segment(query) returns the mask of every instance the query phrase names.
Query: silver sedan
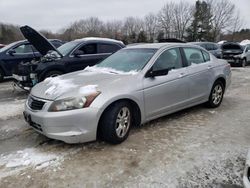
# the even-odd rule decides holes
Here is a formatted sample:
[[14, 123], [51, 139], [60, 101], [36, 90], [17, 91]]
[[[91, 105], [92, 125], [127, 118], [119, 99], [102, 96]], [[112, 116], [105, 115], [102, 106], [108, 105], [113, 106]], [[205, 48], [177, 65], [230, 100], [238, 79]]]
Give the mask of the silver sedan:
[[29, 96], [25, 106], [24, 116], [27, 122], [38, 132], [50, 138], [61, 140], [67, 143], [79, 143], [92, 141], [99, 138], [108, 142], [116, 144], [123, 142], [128, 136], [131, 126], [138, 126], [146, 122], [189, 107], [203, 103], [210, 107], [214, 108], [220, 106], [225, 90], [230, 85], [231, 73], [230, 66], [226, 61], [218, 59], [202, 48], [186, 44], [163, 43], [159, 44], [150, 44], [136, 45], [120, 50], [94, 67], [88, 67], [82, 71], [72, 73], [52, 78], [47, 79], [33, 88]]

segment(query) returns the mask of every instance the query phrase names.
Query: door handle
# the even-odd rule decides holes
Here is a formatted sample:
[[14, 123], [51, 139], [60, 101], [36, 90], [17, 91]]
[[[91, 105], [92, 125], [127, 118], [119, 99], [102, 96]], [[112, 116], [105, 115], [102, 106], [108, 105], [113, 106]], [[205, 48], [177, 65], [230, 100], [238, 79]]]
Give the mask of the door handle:
[[210, 65], [209, 64], [207, 68], [210, 69], [213, 67]]

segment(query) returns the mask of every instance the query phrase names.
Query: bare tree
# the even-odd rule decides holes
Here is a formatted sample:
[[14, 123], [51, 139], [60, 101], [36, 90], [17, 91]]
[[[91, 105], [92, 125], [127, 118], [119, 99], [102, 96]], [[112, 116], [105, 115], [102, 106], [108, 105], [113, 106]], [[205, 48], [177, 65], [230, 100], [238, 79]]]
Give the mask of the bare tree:
[[122, 21], [116, 20], [114, 21], [109, 21], [104, 24], [103, 29], [104, 29], [103, 34], [105, 37], [117, 39], [121, 40], [122, 31], [122, 27], [123, 25]]
[[230, 40], [234, 41], [235, 37], [235, 33], [241, 30], [243, 25], [243, 21], [240, 16], [240, 12], [238, 10], [233, 19], [233, 23], [230, 30], [231, 30], [232, 34], [232, 39]]
[[235, 10], [235, 5], [233, 4], [228, 0], [215, 0], [217, 1], [212, 0], [208, 0], [208, 3], [211, 5], [212, 9], [213, 19], [212, 17], [213, 35], [214, 40], [219, 40], [219, 39], [221, 32], [231, 26], [233, 22]]
[[157, 31], [158, 24], [158, 20], [156, 15], [152, 13], [149, 13], [149, 14], [145, 16], [144, 20], [145, 30], [149, 38], [149, 41], [152, 42], [156, 39]]
[[173, 9], [173, 26], [175, 33], [175, 37], [181, 39], [185, 38], [184, 37], [185, 32], [190, 23], [191, 20], [193, 16], [193, 11], [194, 7], [189, 4], [189, 3], [182, 1], [180, 3], [176, 4], [174, 4]]
[[173, 37], [172, 36], [173, 29], [172, 31], [173, 25], [173, 21], [172, 23], [173, 17], [173, 9], [174, 3], [172, 2], [168, 3], [166, 3], [162, 9], [160, 11], [158, 15], [158, 19], [160, 27], [165, 31], [165, 34], [167, 38]]

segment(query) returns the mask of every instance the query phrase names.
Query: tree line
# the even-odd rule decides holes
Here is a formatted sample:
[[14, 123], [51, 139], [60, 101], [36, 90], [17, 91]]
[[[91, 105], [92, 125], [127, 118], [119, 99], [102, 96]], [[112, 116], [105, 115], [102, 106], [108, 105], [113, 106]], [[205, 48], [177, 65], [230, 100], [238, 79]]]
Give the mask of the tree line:
[[[243, 24], [240, 14], [235, 5], [228, 0], [197, 0], [195, 4], [191, 4], [185, 1], [175, 2], [167, 2], [158, 13], [148, 13], [144, 18], [132, 17], [128, 17], [122, 20], [103, 21], [97, 17], [90, 17], [76, 21], [61, 29], [59, 32], [55, 33], [45, 30], [39, 31], [42, 33], [48, 38], [58, 38], [66, 41], [70, 41], [78, 38], [89, 37], [104, 37], [122, 40], [125, 44], [145, 42], [154, 42], [166, 38], [175, 38], [186, 41], [214, 41], [214, 42], [225, 39], [232, 40], [242, 40], [250, 37], [250, 31], [246, 29], [241, 31]], [[19, 30], [19, 26], [0, 23], [0, 43], [4, 43], [6, 44], [23, 38]], [[245, 38], [241, 38], [239, 33], [244, 33]]]

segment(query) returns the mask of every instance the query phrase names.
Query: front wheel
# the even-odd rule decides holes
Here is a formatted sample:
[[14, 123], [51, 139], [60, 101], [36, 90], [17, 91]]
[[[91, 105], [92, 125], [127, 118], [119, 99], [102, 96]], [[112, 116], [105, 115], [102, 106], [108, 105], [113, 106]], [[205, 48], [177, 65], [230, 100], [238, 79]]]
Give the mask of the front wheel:
[[129, 134], [132, 121], [132, 117], [131, 108], [130, 104], [125, 101], [121, 101], [114, 104], [107, 109], [104, 113], [100, 121], [100, 130], [99, 135], [103, 140], [113, 144], [118, 144], [126, 140]]
[[225, 88], [222, 82], [220, 81], [216, 81], [213, 86], [210, 94], [209, 99], [207, 103], [207, 106], [211, 108], [214, 108], [219, 107], [223, 99], [224, 93]]

